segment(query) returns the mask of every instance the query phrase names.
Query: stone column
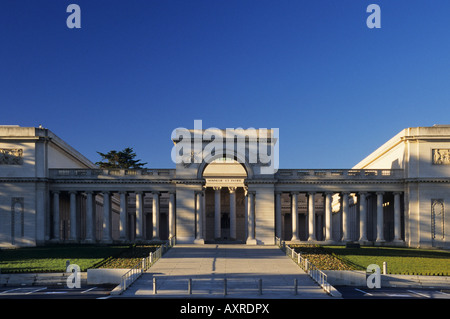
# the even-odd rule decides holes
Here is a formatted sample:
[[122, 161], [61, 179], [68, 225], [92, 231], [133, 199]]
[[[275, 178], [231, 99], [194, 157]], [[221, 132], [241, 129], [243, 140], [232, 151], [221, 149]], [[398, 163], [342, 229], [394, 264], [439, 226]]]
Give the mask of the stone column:
[[111, 229], [111, 197], [109, 192], [105, 191], [104, 193], [103, 191], [103, 232], [102, 241], [108, 243], [112, 242]]
[[384, 238], [384, 232], [383, 225], [384, 227], [383, 204], [383, 196], [384, 192], [377, 192], [377, 235], [376, 242], [377, 242], [381, 243], [385, 241]]
[[143, 196], [143, 192], [138, 191], [137, 193], [136, 191], [136, 240], [139, 241], [144, 239], [144, 233], [143, 228], [144, 222], [144, 213], [143, 209], [144, 205]]
[[127, 238], [126, 232], [127, 216], [127, 193], [123, 191], [119, 191], [120, 201], [120, 211], [119, 209], [120, 223], [119, 227], [120, 235], [120, 240], [126, 240]]
[[174, 237], [175, 235], [175, 194], [171, 192], [170, 194], [169, 192], [169, 238]]
[[309, 234], [308, 241], [314, 241], [316, 240], [315, 231], [315, 193], [313, 192], [309, 192], [308, 195], [308, 226]]
[[298, 192], [292, 192], [291, 195], [291, 201], [292, 221], [292, 236], [291, 241], [299, 241], [298, 222]]
[[325, 232], [326, 232], [325, 239], [327, 241], [332, 241], [332, 193], [328, 192], [326, 193], [325, 194]]
[[253, 192], [248, 192], [248, 233], [247, 242], [246, 240], [247, 245], [256, 245], [257, 243], [255, 236], [255, 193]]
[[203, 205], [202, 192], [196, 192], [196, 238], [193, 243], [200, 244], [204, 244], [203, 233]]
[[236, 239], [236, 187], [228, 187], [230, 194], [230, 238], [235, 239]]
[[94, 227], [94, 198], [95, 194], [91, 191], [87, 191], [86, 194], [87, 198], [86, 199], [86, 237], [85, 241], [89, 243], [94, 242], [95, 238]]
[[359, 243], [363, 243], [368, 241], [367, 236], [367, 198], [366, 200], [367, 193], [363, 192], [360, 192], [359, 195], [360, 218], [360, 234]]
[[249, 202], [248, 197], [249, 197], [248, 193], [248, 189], [246, 188], [244, 188], [244, 208], [245, 222], [245, 226], [246, 236], [244, 237], [248, 238], [248, 228], [249, 210]]
[[152, 240], [158, 240], [159, 238], [159, 224], [160, 218], [159, 199], [160, 193], [155, 191], [156, 192], [152, 192], [153, 199], [152, 200], [152, 213], [153, 229], [153, 233]]
[[394, 195], [394, 241], [397, 242], [402, 242], [401, 235], [401, 212], [400, 203], [401, 193], [399, 192], [395, 192]]
[[[36, 182], [36, 190], [35, 213], [35, 237], [37, 245], [41, 245], [45, 244], [45, 241], [49, 239], [48, 229], [49, 223], [49, 219], [48, 208], [49, 198], [48, 185], [44, 182]], [[24, 230], [25, 234], [28, 228], [25, 220]]]
[[281, 220], [282, 222], [281, 213], [282, 208], [281, 201], [281, 192], [275, 192], [275, 219], [276, 229], [275, 236], [281, 239], [282, 229]]
[[203, 237], [205, 240], [206, 236], [206, 187], [203, 187], [202, 196], [202, 208], [203, 218], [202, 216], [203, 224]]
[[342, 241], [349, 241], [351, 240], [349, 236], [349, 216], [348, 218], [349, 212], [349, 199], [348, 197], [349, 193], [342, 193], [342, 218], [343, 226], [342, 224], [343, 234]]
[[60, 203], [59, 192], [53, 192], [53, 234], [55, 242], [60, 240]]
[[214, 217], [215, 221], [215, 235], [214, 235], [216, 239], [221, 238], [221, 196], [220, 191], [221, 193], [221, 187], [213, 187], [213, 188], [215, 192], [215, 213]]
[[70, 234], [69, 238], [72, 242], [77, 240], [77, 229], [76, 208], [77, 208], [76, 204], [77, 194], [75, 191], [71, 191], [70, 193], [69, 191], [70, 197]]

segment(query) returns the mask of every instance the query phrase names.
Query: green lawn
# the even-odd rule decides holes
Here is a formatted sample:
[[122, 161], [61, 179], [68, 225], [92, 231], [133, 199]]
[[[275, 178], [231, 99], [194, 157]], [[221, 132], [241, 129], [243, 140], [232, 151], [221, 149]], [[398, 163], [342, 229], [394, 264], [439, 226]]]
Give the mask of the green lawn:
[[412, 248], [376, 247], [346, 248], [343, 246], [325, 246], [325, 250], [357, 269], [364, 270], [371, 264], [378, 264], [382, 269], [383, 262], [387, 262], [387, 269], [389, 274], [431, 275], [439, 275], [450, 276], [450, 251], [419, 249]]
[[[86, 245], [54, 245], [56, 246], [35, 247], [5, 250], [0, 250], [0, 268], [2, 273], [39, 272], [65, 272], [66, 261], [79, 265], [83, 272], [90, 268], [129, 268], [135, 265], [139, 260], [158, 248], [160, 245], [122, 245], [108, 246]], [[450, 251], [417, 249], [409, 248], [373, 247], [347, 248], [340, 246], [290, 245], [321, 270], [365, 270], [369, 264], [378, 264], [381, 269], [384, 261], [388, 263], [388, 273], [395, 274], [440, 275], [450, 276]]]
[[306, 258], [320, 269], [325, 270], [366, 270], [368, 265], [373, 264], [377, 264], [382, 270], [383, 262], [387, 262], [387, 266], [388, 274], [434, 275], [439, 275], [450, 276], [450, 251], [418, 249], [412, 248], [376, 247], [347, 248], [344, 246], [329, 246], [307, 245], [291, 245], [297, 252], [301, 252], [304, 258]]
[[44, 272], [64, 272], [67, 259], [73, 264], [80, 266], [81, 271], [85, 271], [89, 268], [103, 267], [106, 263], [111, 268], [127, 267], [135, 264], [138, 258], [142, 258], [143, 254], [148, 256], [149, 252], [155, 250], [157, 246], [136, 247], [127, 245], [102, 246], [92, 245], [56, 245], [53, 246], [21, 248], [17, 249], [0, 250], [0, 268], [2, 273]]

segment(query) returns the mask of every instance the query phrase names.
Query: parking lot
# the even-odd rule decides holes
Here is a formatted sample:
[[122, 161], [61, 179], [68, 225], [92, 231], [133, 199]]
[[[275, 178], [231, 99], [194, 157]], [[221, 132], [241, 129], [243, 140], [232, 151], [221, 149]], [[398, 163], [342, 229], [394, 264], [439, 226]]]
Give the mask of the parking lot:
[[342, 294], [342, 298], [347, 299], [450, 299], [450, 289], [445, 289], [431, 288], [427, 289], [423, 288], [389, 288], [369, 289], [366, 287], [358, 287], [342, 286], [340, 287], [334, 287]]
[[[80, 288], [55, 287], [35, 286], [22, 286], [18, 287], [0, 287], [0, 299], [105, 299], [114, 298], [108, 294], [114, 287], [104, 286], [88, 286]], [[450, 299], [450, 289], [436, 289], [391, 288], [369, 289], [366, 287], [342, 287], [336, 287], [342, 294], [342, 299]]]
[[112, 288], [113, 287], [108, 287], [88, 286], [80, 288], [55, 287], [35, 286], [22, 286], [18, 287], [0, 287], [0, 299], [106, 299], [110, 297], [109, 294]]

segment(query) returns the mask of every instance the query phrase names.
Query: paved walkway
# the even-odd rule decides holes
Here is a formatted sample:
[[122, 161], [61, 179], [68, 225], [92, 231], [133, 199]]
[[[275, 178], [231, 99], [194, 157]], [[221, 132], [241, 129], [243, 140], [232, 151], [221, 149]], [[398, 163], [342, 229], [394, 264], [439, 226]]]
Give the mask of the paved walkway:
[[[171, 249], [120, 296], [125, 297], [199, 298], [270, 298], [274, 299], [309, 298], [333, 298], [328, 295], [299, 267], [276, 246], [219, 245], [213, 244], [206, 245], [177, 245]], [[153, 277], [157, 278], [157, 294], [153, 294]], [[192, 294], [188, 294], [188, 286], [189, 278], [192, 278]], [[298, 294], [294, 294], [294, 278], [298, 283]], [[226, 277], [227, 296], [224, 296], [224, 285]], [[262, 294], [260, 294], [260, 278], [262, 282]]]

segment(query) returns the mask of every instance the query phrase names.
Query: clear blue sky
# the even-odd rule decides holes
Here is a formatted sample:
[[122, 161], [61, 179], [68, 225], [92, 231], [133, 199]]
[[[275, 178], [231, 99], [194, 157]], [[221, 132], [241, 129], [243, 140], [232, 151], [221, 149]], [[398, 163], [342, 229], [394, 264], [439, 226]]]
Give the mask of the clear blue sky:
[[[126, 0], [119, 1], [107, 0], [0, 0], [0, 124], [17, 124], [23, 126], [44, 125], [94, 162], [99, 160], [97, 153], [131, 146], [148, 167], [173, 168], [170, 156], [172, 130], [178, 127], [193, 128], [195, 118], [203, 120], [203, 127], [280, 128], [280, 168], [350, 168], [403, 128], [438, 124], [450, 124], [450, 0], [368, 0]], [[75, 3], [81, 7], [81, 29], [70, 29], [66, 27], [67, 5]], [[371, 2], [381, 6], [381, 29], [368, 29], [366, 8]]]

